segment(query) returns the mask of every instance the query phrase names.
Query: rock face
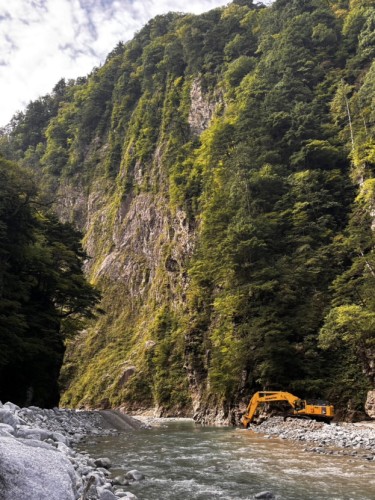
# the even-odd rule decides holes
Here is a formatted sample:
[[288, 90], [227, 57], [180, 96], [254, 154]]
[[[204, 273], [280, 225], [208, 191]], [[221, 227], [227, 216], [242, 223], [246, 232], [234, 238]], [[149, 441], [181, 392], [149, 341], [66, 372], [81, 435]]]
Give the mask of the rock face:
[[[161, 412], [165, 411], [163, 401], [158, 401], [154, 385], [153, 347], [158, 348], [157, 317], [165, 313], [171, 317], [177, 317], [186, 306], [186, 296], [188, 285], [187, 264], [195, 248], [196, 228], [191, 223], [185, 210], [169, 203], [168, 180], [164, 156], [167, 145], [161, 141], [155, 148], [147, 165], [137, 160], [133, 166], [122, 165], [119, 177], [126, 176], [131, 178], [131, 186], [124, 190], [120, 182], [117, 188], [107, 186], [107, 192], [95, 180], [82, 196], [72, 180], [71, 187], [66, 183], [61, 185], [62, 205], [56, 207], [61, 219], [74, 221], [85, 233], [85, 248], [90, 257], [86, 270], [91, 279], [99, 284], [103, 294], [103, 309], [109, 313], [106, 320], [100, 320], [94, 329], [82, 333], [81, 338], [68, 348], [62, 380], [66, 390], [62, 400], [63, 405], [85, 408], [100, 407], [106, 408], [117, 407], [133, 399], [137, 400], [133, 405], [129, 403], [127, 409], [158, 407]], [[191, 89], [191, 117], [197, 132], [207, 128], [215, 106], [203, 96], [200, 85], [197, 81]], [[187, 395], [184, 400], [178, 396], [172, 410], [174, 415], [182, 411], [193, 411]], [[186, 381], [183, 354], [180, 349], [179, 376]], [[142, 385], [142, 392], [132, 388], [138, 384]], [[106, 354], [106, 339], [110, 345]], [[118, 357], [113, 360], [115, 351], [119, 352]]]
[[197, 79], [193, 82], [190, 93], [191, 101], [191, 106], [188, 120], [191, 130], [194, 134], [199, 135], [206, 129], [207, 129], [214, 114], [216, 103], [208, 98], [203, 92], [200, 79]]
[[371, 418], [375, 419], [375, 390], [371, 390], [373, 391], [368, 391], [367, 397], [365, 405], [365, 411], [367, 415]]

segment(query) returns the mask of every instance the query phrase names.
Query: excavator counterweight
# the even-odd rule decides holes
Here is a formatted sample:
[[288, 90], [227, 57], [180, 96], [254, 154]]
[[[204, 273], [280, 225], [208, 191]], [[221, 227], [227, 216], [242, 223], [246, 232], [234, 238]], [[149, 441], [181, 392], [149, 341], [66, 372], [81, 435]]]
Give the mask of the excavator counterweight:
[[261, 392], [256, 392], [251, 398], [246, 411], [244, 415], [242, 416], [241, 421], [245, 428], [252, 422], [258, 408], [266, 403], [279, 402], [285, 401], [290, 404], [291, 409], [289, 413], [290, 416], [305, 416], [321, 420], [330, 421], [334, 416], [334, 408], [332, 405], [324, 404], [311, 404], [306, 401], [299, 398], [288, 392], [278, 391], [263, 391]]

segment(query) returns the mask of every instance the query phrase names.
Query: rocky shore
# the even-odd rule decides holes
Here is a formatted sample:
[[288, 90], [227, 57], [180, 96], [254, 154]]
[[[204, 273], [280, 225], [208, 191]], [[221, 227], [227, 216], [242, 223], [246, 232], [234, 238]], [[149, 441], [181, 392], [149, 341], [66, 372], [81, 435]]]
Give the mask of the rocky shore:
[[305, 450], [318, 453], [330, 455], [347, 455], [364, 459], [368, 461], [375, 461], [375, 422], [351, 423], [333, 423], [329, 424], [312, 420], [304, 419], [288, 418], [284, 421], [283, 417], [272, 417], [258, 425], [250, 424], [249, 431], [263, 434], [269, 438], [278, 438], [288, 440], [305, 444]]
[[111, 465], [107, 458], [99, 458], [95, 459], [74, 450], [74, 445], [86, 436], [105, 435], [138, 428], [144, 426], [140, 421], [114, 411], [79, 411], [59, 409], [42, 409], [35, 407], [21, 408], [9, 402], [0, 405], [0, 499], [5, 500], [23, 500], [36, 498], [40, 500], [112, 500], [120, 498], [136, 499], [136, 496], [125, 490], [130, 481], [142, 479], [142, 474], [137, 471], [129, 471], [125, 478], [111, 479], [109, 469]]
[[[27, 499], [50, 500], [114, 500], [120, 498], [136, 499], [136, 496], [127, 490], [128, 485], [145, 477], [137, 470], [128, 471], [123, 477], [112, 478], [109, 470], [111, 465], [109, 458], [93, 458], [75, 450], [75, 445], [86, 437], [102, 435], [108, 435], [139, 428], [149, 424], [160, 425], [167, 419], [143, 418], [139, 420], [115, 411], [80, 411], [60, 409], [42, 409], [35, 407], [21, 408], [11, 403], [0, 404], [0, 499], [5, 500], [23, 500]], [[306, 451], [329, 455], [346, 455], [375, 463], [375, 421], [354, 424], [344, 423], [333, 423], [329, 425], [311, 420], [276, 417], [272, 417], [259, 425], [249, 425], [249, 431], [263, 434], [268, 439], [283, 439], [301, 443]], [[272, 492], [262, 492], [258, 498], [273, 498]]]

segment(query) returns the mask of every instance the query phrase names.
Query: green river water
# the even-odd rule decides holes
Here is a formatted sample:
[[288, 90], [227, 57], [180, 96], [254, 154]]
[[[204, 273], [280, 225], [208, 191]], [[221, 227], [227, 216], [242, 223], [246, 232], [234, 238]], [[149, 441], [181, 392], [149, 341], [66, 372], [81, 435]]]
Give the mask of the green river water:
[[303, 451], [302, 445], [275, 439], [268, 439], [260, 435], [241, 429], [196, 426], [192, 421], [173, 421], [153, 428], [92, 439], [80, 445], [80, 451], [88, 452], [94, 458], [109, 457], [113, 464], [111, 471], [113, 476], [120, 475], [135, 468], [145, 475], [146, 479], [124, 487], [125, 491], [131, 491], [141, 500], [238, 500], [251, 499], [261, 491], [271, 491], [278, 500], [375, 500], [375, 462], [369, 462], [351, 457], [327, 456]]

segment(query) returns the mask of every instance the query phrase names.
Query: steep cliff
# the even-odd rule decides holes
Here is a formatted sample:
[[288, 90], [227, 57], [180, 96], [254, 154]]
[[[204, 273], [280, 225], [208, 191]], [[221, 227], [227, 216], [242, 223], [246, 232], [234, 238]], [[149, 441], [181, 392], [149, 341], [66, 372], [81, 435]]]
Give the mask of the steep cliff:
[[[375, 44], [371, 32], [375, 11], [370, 2], [278, 0], [269, 8], [248, 1], [239, 1], [199, 16], [170, 14], [155, 18], [128, 43], [118, 45], [100, 68], [76, 82], [60, 82], [44, 102], [41, 137], [29, 137], [27, 123], [34, 120], [30, 107], [9, 135], [14, 157], [34, 168], [61, 219], [71, 221], [84, 232], [84, 245], [91, 258], [86, 264], [86, 272], [103, 293], [102, 316], [68, 345], [62, 377], [62, 404], [78, 407], [124, 406], [128, 409], [156, 409], [161, 414], [193, 414], [202, 421], [234, 421], [237, 406], [256, 388], [284, 388], [305, 396], [329, 396], [340, 404], [359, 404], [372, 376], [366, 368], [373, 356], [372, 338], [360, 349], [338, 334], [337, 308], [358, 300], [345, 284], [355, 274], [363, 293], [372, 288], [372, 231], [374, 146], [373, 85]], [[367, 333], [375, 305], [368, 292], [358, 314], [366, 316]], [[361, 235], [352, 236], [360, 212]], [[347, 315], [346, 328], [350, 338], [354, 320]], [[343, 283], [347, 294], [340, 297]]]

